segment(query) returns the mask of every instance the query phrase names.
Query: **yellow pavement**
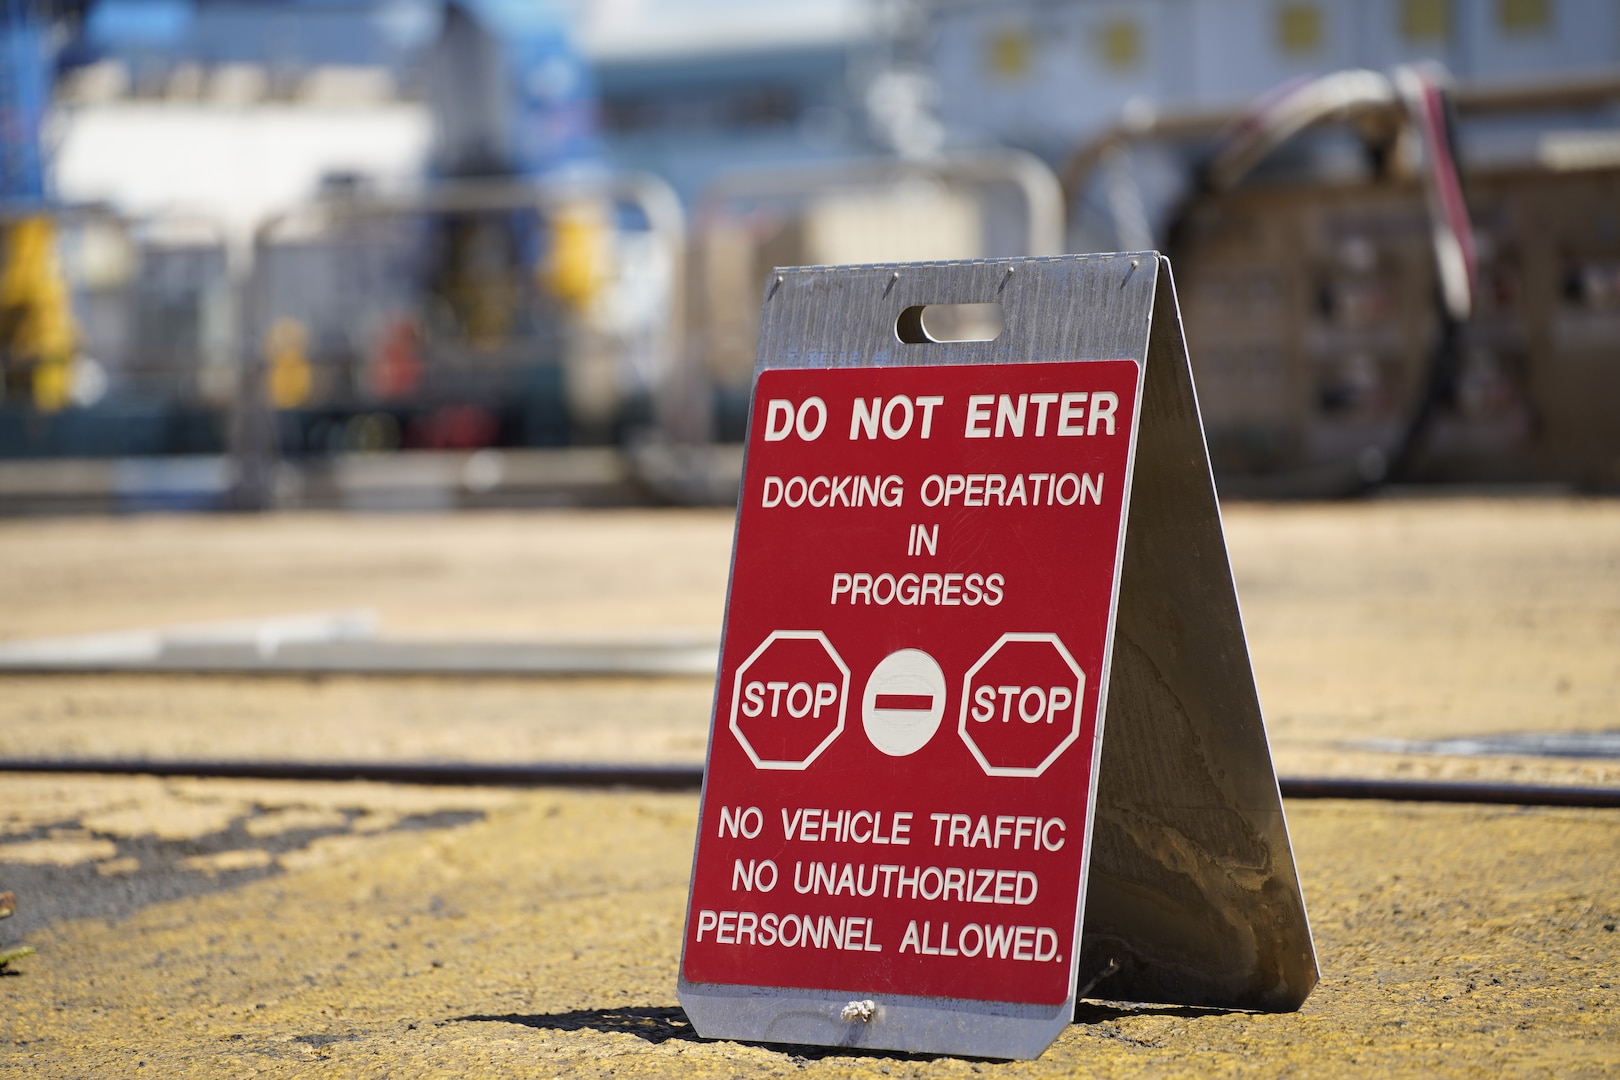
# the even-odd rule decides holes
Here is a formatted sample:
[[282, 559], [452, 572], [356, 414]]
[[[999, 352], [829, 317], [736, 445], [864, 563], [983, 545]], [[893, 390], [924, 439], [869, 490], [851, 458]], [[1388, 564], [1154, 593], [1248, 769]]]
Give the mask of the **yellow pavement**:
[[[1325, 978], [1300, 1014], [1264, 1015], [1091, 1005], [1040, 1061], [1014, 1064], [934, 1060], [696, 1041], [675, 1005], [674, 980], [696, 799], [690, 796], [535, 793], [436, 792], [434, 798], [487, 809], [482, 822], [432, 831], [336, 832], [280, 859], [284, 871], [233, 889], [154, 905], [115, 925], [84, 919], [32, 935], [40, 951], [6, 981], [1, 1066], [49, 1076], [124, 1075], [227, 1076], [315, 1074], [354, 1076], [569, 1075], [599, 1076], [942, 1075], [1060, 1076], [1289, 1075], [1604, 1076], [1620, 1065], [1620, 859], [1620, 813], [1315, 803], [1288, 807]], [[189, 783], [192, 797], [364, 804], [369, 795]]]
[[[674, 982], [696, 807], [695, 796], [0, 774], [0, 889], [18, 891], [18, 917], [0, 922], [0, 943], [24, 939], [39, 950], [0, 979], [0, 1071], [42, 1076], [175, 1075], [939, 1075], [1613, 1075], [1620, 1071], [1620, 812], [1316, 802], [1287, 805], [1324, 976], [1302, 1013], [1276, 1016], [1092, 1005], [1039, 1062], [1009, 1064], [702, 1043], [675, 1007]], [[1226, 509], [1229, 540], [1279, 769], [1296, 774], [1449, 776], [1582, 784], [1620, 784], [1616, 759], [1433, 756], [1372, 750], [1369, 740], [1620, 729], [1620, 504], [1596, 500], [1442, 500]], [[629, 512], [422, 517], [161, 518], [0, 523], [0, 639], [360, 607], [375, 608], [387, 635], [490, 638], [717, 630], [731, 534], [728, 514]], [[705, 680], [0, 676], [0, 756], [135, 756], [400, 760], [701, 760], [711, 688]]]

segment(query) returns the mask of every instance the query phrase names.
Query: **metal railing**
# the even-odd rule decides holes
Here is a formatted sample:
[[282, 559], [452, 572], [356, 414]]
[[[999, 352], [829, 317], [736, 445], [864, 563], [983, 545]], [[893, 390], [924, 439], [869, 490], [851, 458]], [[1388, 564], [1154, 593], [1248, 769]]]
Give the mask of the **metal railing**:
[[745, 170], [720, 176], [699, 196], [697, 217], [700, 221], [730, 201], [786, 196], [805, 197], [851, 188], [870, 188], [912, 180], [937, 180], [947, 184], [983, 187], [1004, 184], [1017, 188], [1025, 205], [1027, 233], [1024, 254], [1037, 256], [1062, 254], [1064, 239], [1064, 197], [1061, 183], [1049, 167], [1031, 154], [1009, 150], [947, 156], [930, 160], [879, 160], [814, 166]]
[[[886, 159], [742, 170], [718, 176], [700, 195], [695, 208], [692, 264], [687, 273], [691, 330], [685, 370], [691, 386], [715, 378], [710, 366], [725, 349], [718, 340], [720, 321], [728, 319], [737, 324], [736, 341], [752, 338], [753, 319], [757, 317], [759, 280], [747, 274], [734, 295], [717, 295], [713, 282], [712, 226], [741, 208], [773, 203], [794, 205], [802, 215], [814, 200], [848, 194], [895, 192], [914, 182], [932, 183], [953, 192], [966, 188], [976, 193], [982, 228], [991, 191], [1005, 190], [1015, 194], [1023, 215], [1013, 254], [1040, 256], [1060, 254], [1064, 249], [1065, 215], [1063, 188], [1057, 177], [1043, 161], [1023, 151], [995, 150], [920, 160]], [[705, 440], [715, 437], [714, 418], [688, 412], [689, 431]], [[687, 390], [693, 401], [713, 402], [713, 388], [705, 395]], [[913, 254], [899, 254], [883, 258], [918, 258]]]
[[[116, 377], [114, 389], [146, 398], [191, 398], [208, 394], [195, 380], [211, 354], [220, 359], [234, 355], [236, 326], [228, 277], [197, 273], [196, 289], [178, 288], [162, 299], [192, 307], [191, 315], [200, 324], [207, 294], [217, 294], [225, 308], [213, 322], [214, 341], [202, 341], [203, 327], [192, 325], [197, 355], [179, 358], [172, 344], [154, 350], [142, 335], [153, 293], [165, 289], [161, 279], [174, 276], [171, 269], [153, 265], [155, 259], [181, 255], [211, 259], [228, 272], [231, 246], [225, 225], [213, 214], [184, 208], [132, 216], [103, 203], [53, 206], [36, 212], [0, 208], [0, 228], [19, 219], [47, 216], [54, 226], [57, 268], [74, 300], [80, 351], [107, 365], [107, 375]], [[122, 325], [119, 342], [106, 341], [108, 321]], [[117, 302], [116, 318], [108, 319], [108, 302]]]
[[232, 505], [246, 509], [266, 507], [273, 502], [273, 467], [278, 455], [276, 422], [266, 388], [267, 358], [262, 344], [275, 312], [268, 271], [272, 250], [287, 236], [307, 235], [310, 231], [392, 219], [531, 211], [543, 220], [585, 200], [627, 207], [642, 218], [668, 259], [670, 269], [666, 316], [657, 335], [657, 354], [651, 367], [661, 373], [653, 388], [659, 427], [667, 431], [681, 426], [677, 411], [667, 407], [672, 384], [679, 384], [683, 357], [683, 273], [686, 262], [686, 221], [679, 199], [664, 181], [648, 173], [618, 172], [587, 177], [535, 182], [454, 182], [407, 192], [343, 194], [311, 202], [270, 216], [255, 228], [251, 244], [251, 271], [245, 291], [240, 377], [232, 414], [230, 451], [236, 467]]

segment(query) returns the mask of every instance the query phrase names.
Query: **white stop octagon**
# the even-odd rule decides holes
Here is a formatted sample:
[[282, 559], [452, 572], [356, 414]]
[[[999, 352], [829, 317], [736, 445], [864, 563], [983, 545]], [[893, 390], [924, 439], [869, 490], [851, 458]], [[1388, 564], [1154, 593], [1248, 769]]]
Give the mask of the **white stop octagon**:
[[[959, 735], [987, 776], [1039, 777], [1079, 738], [1086, 674], [1055, 633], [1006, 632], [970, 667], [963, 680]], [[1032, 697], [1040, 689], [1035, 716], [1029, 715], [1029, 697], [1018, 696], [1016, 710], [1023, 723], [1055, 720], [1054, 691], [1073, 692], [1062, 706], [1067, 724], [1050, 724], [1048, 749], [1038, 764], [1012, 763], [1002, 747], [995, 745], [994, 726], [981, 730], [976, 740], [970, 721], [970, 709], [977, 675], [990, 665], [1009, 665], [1009, 673], [1019, 674], [1018, 685], [997, 687], [1003, 690], [1027, 690]], [[1009, 713], [1016, 709], [1011, 697], [1004, 703]], [[1010, 652], [1019, 654], [1010, 666]]]

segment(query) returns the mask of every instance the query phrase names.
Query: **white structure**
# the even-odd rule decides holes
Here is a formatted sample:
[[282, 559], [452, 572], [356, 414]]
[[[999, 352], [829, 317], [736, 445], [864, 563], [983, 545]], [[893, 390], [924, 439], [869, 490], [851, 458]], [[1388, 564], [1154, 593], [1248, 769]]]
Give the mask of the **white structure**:
[[181, 212], [204, 215], [224, 227], [242, 243], [266, 216], [309, 200], [326, 177], [349, 174], [399, 187], [419, 177], [431, 140], [431, 121], [424, 106], [406, 101], [336, 107], [280, 102], [233, 103], [124, 100], [60, 106], [52, 115], [55, 183], [58, 196], [68, 203], [106, 202], [136, 216]]
[[1620, 73], [1620, 0], [931, 0], [927, 51], [941, 94], [940, 113], [951, 131], [983, 139], [1051, 148], [1083, 139], [1132, 108], [1179, 111], [1234, 108], [1288, 79], [1350, 67], [1384, 68], [1428, 57], [1444, 63], [1460, 81], [1475, 85], [1508, 84]]

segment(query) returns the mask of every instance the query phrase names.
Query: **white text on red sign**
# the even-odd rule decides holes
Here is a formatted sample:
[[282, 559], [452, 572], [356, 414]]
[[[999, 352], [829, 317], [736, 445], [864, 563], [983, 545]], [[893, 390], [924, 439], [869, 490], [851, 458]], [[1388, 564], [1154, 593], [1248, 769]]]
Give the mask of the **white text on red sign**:
[[[1058, 437], [1115, 435], [1118, 395], [1110, 391], [1067, 391], [1036, 393], [967, 395], [962, 428], [964, 438], [1042, 438], [1050, 431]], [[915, 432], [916, 437], [929, 440], [934, 434], [935, 410], [948, 402], [942, 395], [897, 395], [890, 397], [855, 398], [850, 409], [849, 440], [903, 439]], [[816, 441], [827, 431], [830, 415], [826, 401], [818, 395], [799, 401], [775, 397], [766, 403], [765, 441], [776, 442], [795, 437], [805, 441]]]

